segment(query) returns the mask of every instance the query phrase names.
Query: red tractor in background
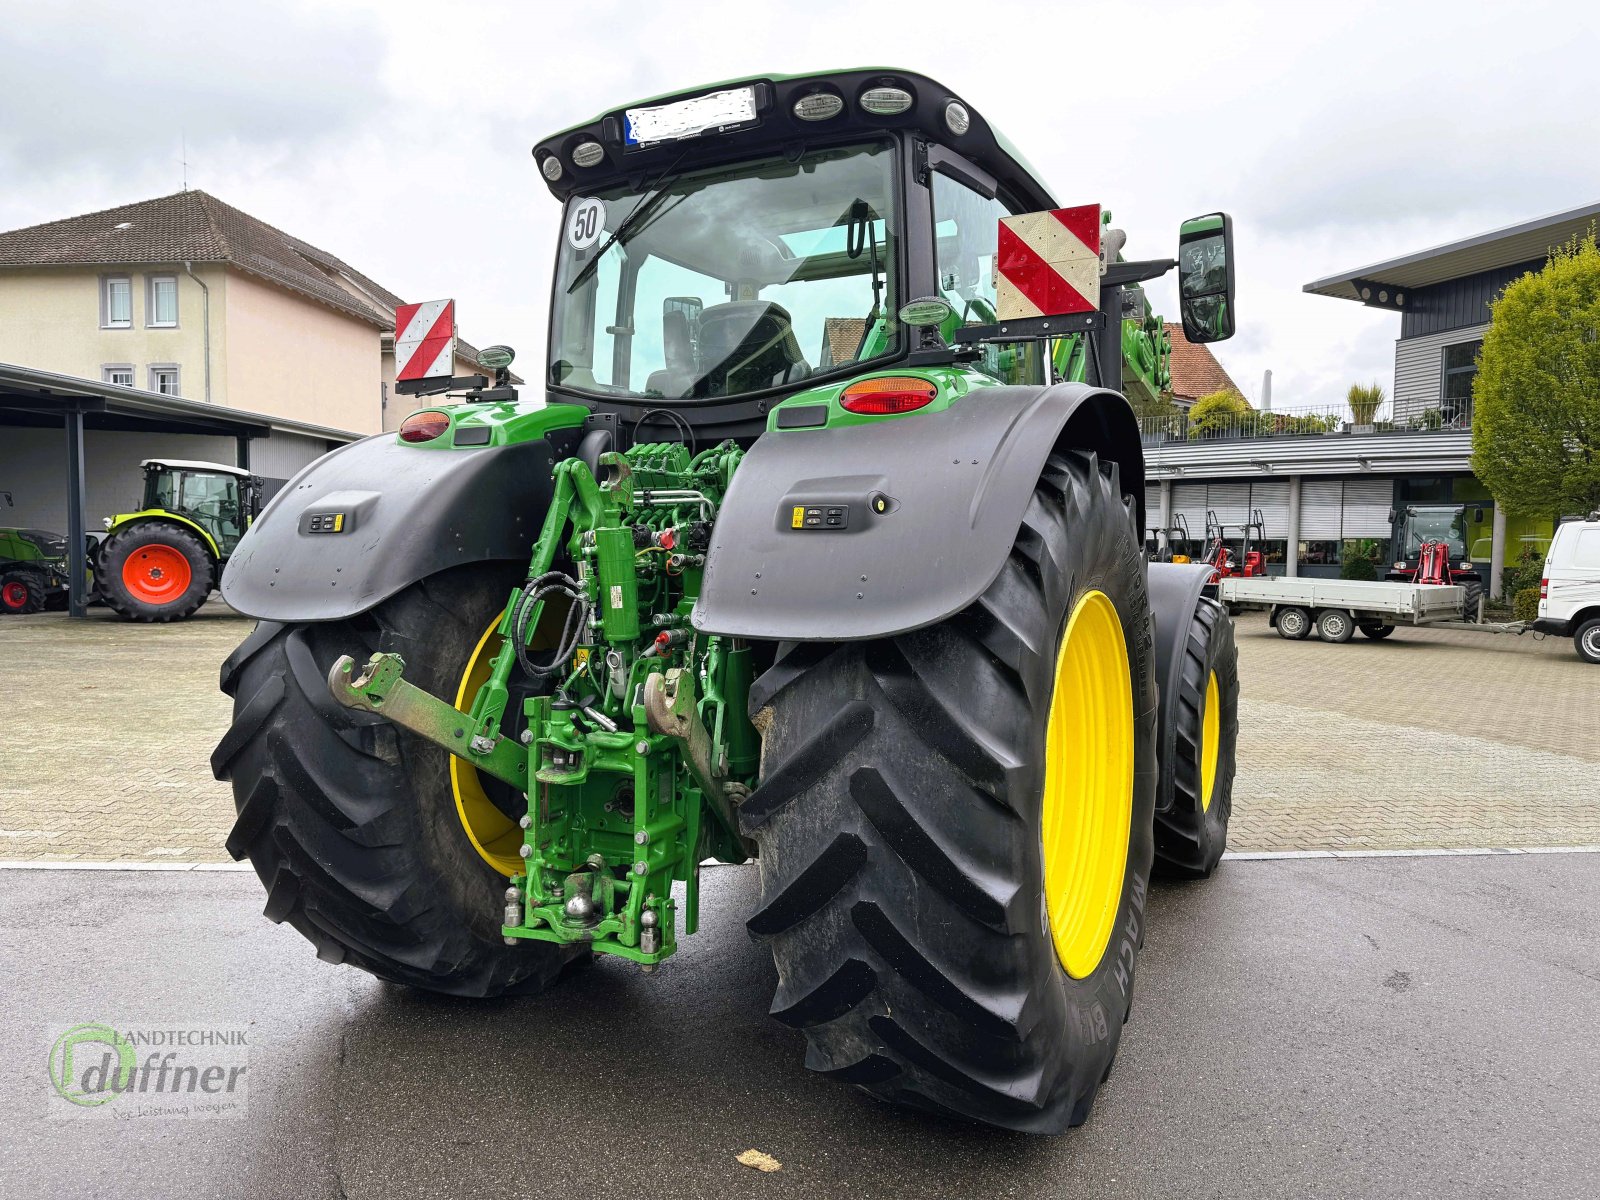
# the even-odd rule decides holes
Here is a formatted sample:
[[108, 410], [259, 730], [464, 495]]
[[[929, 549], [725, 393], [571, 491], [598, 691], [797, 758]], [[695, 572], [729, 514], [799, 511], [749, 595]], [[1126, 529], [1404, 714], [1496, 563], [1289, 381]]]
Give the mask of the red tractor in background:
[[1251, 515], [1251, 519], [1236, 527], [1240, 532], [1240, 550], [1236, 556], [1228, 542], [1227, 527], [1218, 522], [1214, 511], [1207, 511], [1207, 531], [1208, 547], [1202, 562], [1213, 567], [1212, 586], [1224, 578], [1240, 577], [1249, 578], [1263, 576], [1267, 573], [1263, 553], [1252, 548], [1252, 543], [1264, 541], [1264, 520], [1260, 509], [1255, 509]]

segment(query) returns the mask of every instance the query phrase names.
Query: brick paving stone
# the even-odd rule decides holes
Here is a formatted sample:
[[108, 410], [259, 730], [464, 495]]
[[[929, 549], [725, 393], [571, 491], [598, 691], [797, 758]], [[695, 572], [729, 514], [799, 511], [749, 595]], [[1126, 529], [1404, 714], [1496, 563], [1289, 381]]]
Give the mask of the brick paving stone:
[[[1358, 638], [1346, 645], [1282, 641], [1256, 615], [1240, 618], [1241, 734], [1230, 847], [1242, 851], [1600, 845], [1600, 670], [1577, 659], [1569, 642], [1452, 631], [1402, 630], [1382, 643]], [[213, 599], [189, 622], [168, 626], [126, 625], [95, 609], [84, 623], [56, 614], [0, 618], [0, 710], [7, 714], [0, 744], [0, 860], [220, 862], [233, 815], [230, 788], [211, 779], [208, 756], [229, 722], [230, 701], [217, 690], [217, 668], [252, 625]]]

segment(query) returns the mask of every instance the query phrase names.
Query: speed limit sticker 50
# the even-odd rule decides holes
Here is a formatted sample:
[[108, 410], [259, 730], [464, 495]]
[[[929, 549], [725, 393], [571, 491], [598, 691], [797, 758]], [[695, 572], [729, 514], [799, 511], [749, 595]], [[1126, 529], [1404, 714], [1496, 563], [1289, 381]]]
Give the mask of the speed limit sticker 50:
[[575, 249], [587, 249], [598, 241], [604, 229], [605, 209], [603, 201], [597, 198], [582, 198], [574, 202], [568, 218], [566, 235], [569, 245]]

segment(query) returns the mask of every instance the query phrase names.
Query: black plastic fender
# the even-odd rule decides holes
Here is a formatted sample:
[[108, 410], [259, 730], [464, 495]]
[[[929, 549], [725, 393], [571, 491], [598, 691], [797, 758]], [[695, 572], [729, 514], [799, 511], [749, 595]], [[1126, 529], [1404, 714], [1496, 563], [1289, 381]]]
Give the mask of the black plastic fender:
[[422, 578], [456, 565], [495, 560], [528, 561], [550, 499], [554, 447], [543, 439], [502, 446], [465, 449], [422, 449], [399, 444], [391, 433], [354, 442], [316, 460], [286, 484], [245, 534], [227, 565], [221, 585], [222, 596], [234, 609], [258, 619], [290, 622], [337, 621], [365, 611]]
[[1156, 804], [1157, 811], [1167, 811], [1173, 804], [1173, 769], [1178, 724], [1173, 710], [1181, 692], [1179, 675], [1183, 665], [1183, 648], [1205, 588], [1210, 581], [1214, 569], [1207, 565], [1152, 562], [1147, 567], [1148, 589], [1155, 630], [1156, 669], [1159, 692], [1158, 760], [1162, 767], [1159, 777]]
[[1120, 464], [1122, 489], [1138, 498], [1138, 529], [1143, 531], [1143, 459], [1133, 410], [1120, 394], [1079, 384], [1046, 387], [1000, 387], [977, 390], [943, 411], [832, 429], [772, 431], [761, 436], [742, 459], [717, 518], [693, 623], [699, 630], [756, 639], [845, 642], [894, 635], [941, 621], [975, 601], [997, 577], [1010, 551], [1047, 456], [1055, 446], [1091, 450]]

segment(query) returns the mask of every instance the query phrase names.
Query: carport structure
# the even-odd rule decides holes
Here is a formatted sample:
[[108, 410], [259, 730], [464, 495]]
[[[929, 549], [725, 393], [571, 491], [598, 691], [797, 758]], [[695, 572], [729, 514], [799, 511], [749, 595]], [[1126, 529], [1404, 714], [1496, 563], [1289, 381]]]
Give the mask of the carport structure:
[[88, 600], [85, 436], [100, 430], [127, 433], [196, 435], [234, 439], [234, 465], [252, 470], [252, 443], [275, 435], [287, 442], [284, 471], [289, 474], [320, 454], [357, 439], [358, 434], [138, 389], [0, 363], [0, 428], [65, 430], [66, 517], [70, 583], [69, 612], [72, 617], [84, 617]]

